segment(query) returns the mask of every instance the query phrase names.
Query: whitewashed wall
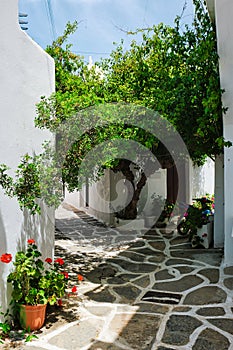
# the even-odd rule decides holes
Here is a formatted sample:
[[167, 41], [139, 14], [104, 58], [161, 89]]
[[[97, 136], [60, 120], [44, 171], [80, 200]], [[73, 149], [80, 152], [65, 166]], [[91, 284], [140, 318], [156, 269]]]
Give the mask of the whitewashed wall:
[[[18, 2], [15, 0], [0, 0], [0, 7], [1, 18], [0, 25], [0, 138], [1, 142], [0, 149], [0, 163], [6, 163], [10, 168], [15, 169], [19, 163], [21, 156], [27, 153], [31, 154], [40, 152], [42, 142], [47, 139], [52, 138], [50, 133], [38, 130], [34, 127], [35, 109], [35, 104], [40, 101], [40, 96], [45, 95], [50, 95], [55, 89], [54, 64], [53, 59], [49, 56], [34, 42], [30, 38], [26, 33], [21, 30], [18, 24]], [[20, 209], [16, 200], [7, 198], [0, 190], [0, 254], [7, 252], [14, 255], [17, 250], [24, 246], [28, 238], [34, 238], [43, 251], [45, 256], [51, 256], [53, 251], [54, 239], [54, 215], [52, 210], [45, 209], [40, 217], [36, 216], [32, 217], [25, 210], [24, 214]], [[0, 263], [0, 304], [4, 308], [9, 301], [10, 290], [7, 291], [6, 277], [13, 264], [7, 264]]]
[[[223, 102], [224, 106], [228, 107], [227, 113], [223, 116], [224, 138], [233, 142], [233, 63], [233, 35], [232, 28], [233, 8], [233, 4], [232, 0], [215, 0], [215, 16], [217, 32], [218, 46], [218, 51], [220, 58], [220, 73], [221, 87], [226, 91], [223, 95]], [[224, 228], [225, 244], [224, 265], [233, 265], [233, 180], [233, 147], [225, 148], [224, 161]]]
[[[86, 206], [87, 197], [86, 196], [87, 191], [84, 185], [82, 191], [70, 193], [66, 191], [65, 202], [77, 208], [79, 208], [94, 216], [98, 219], [110, 225], [114, 225], [115, 223], [113, 212], [118, 210], [124, 207], [128, 197], [127, 194], [127, 188], [124, 177], [121, 172], [115, 173], [106, 169], [104, 176], [97, 182], [89, 186], [88, 206]], [[155, 174], [148, 178], [146, 186], [142, 190], [140, 198], [139, 205], [144, 210], [149, 208], [152, 202], [151, 195], [156, 194], [166, 198], [166, 170], [161, 169], [155, 173]]]
[[208, 193], [209, 194], [214, 194], [215, 172], [215, 166], [213, 161], [209, 158], [208, 158], [206, 162], [203, 166], [199, 167], [196, 166], [192, 167], [192, 198], [197, 198], [202, 196]]
[[[94, 185], [89, 185], [88, 192], [84, 185], [82, 191], [70, 193], [66, 190], [65, 202], [94, 216], [105, 223], [112, 225], [115, 223], [114, 217], [108, 209], [110, 200], [112, 208], [124, 207], [127, 199], [127, 187], [124, 183], [124, 176], [120, 173], [115, 174], [111, 171], [106, 171], [104, 177]], [[202, 167], [194, 167], [191, 161], [187, 175], [189, 178], [186, 190], [190, 196], [188, 202], [191, 204], [193, 198], [202, 196], [206, 194], [214, 194], [215, 178], [215, 163], [209, 158]], [[138, 206], [140, 211], [138, 216], [143, 216], [150, 211], [152, 204], [152, 195], [158, 195], [165, 199], [167, 190], [166, 183], [166, 169], [160, 169], [149, 177], [146, 185], [142, 190]], [[85, 206], [88, 200], [89, 206]], [[88, 198], [87, 197], [87, 192], [89, 193]]]

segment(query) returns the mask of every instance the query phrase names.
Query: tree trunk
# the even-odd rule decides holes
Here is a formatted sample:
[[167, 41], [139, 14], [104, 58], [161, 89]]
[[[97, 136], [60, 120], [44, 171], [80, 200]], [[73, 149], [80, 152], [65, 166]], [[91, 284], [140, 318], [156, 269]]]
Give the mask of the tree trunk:
[[[126, 219], [131, 220], [136, 219], [138, 210], [137, 211], [137, 206], [142, 188], [146, 185], [147, 178], [144, 172], [142, 172], [140, 179], [136, 185], [136, 187], [134, 181], [135, 177], [131, 169], [130, 170], [131, 161], [122, 159], [119, 163], [117, 167], [114, 171], [121, 171], [125, 177], [130, 183], [132, 187], [130, 188], [128, 192], [130, 196], [130, 200], [128, 204], [125, 208], [118, 212], [116, 214], [117, 217], [123, 219], [128, 220]], [[132, 194], [132, 190], [133, 188], [133, 192]]]
[[140, 196], [141, 191], [144, 186], [145, 186], [147, 179], [145, 173], [142, 173], [139, 181], [136, 186], [132, 199], [129, 204], [125, 207], [124, 212], [124, 219], [136, 219], [137, 215], [137, 207]]

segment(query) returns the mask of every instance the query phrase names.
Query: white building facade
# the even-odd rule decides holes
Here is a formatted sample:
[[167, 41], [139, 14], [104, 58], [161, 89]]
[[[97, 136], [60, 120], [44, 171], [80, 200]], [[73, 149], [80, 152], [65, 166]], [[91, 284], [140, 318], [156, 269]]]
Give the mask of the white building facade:
[[[18, 23], [18, 0], [1, 0], [0, 5], [1, 20], [0, 25], [0, 136], [1, 143], [0, 152], [0, 163], [5, 164], [11, 168], [10, 176], [13, 174], [20, 162], [21, 157], [27, 153], [31, 155], [40, 153], [42, 149], [42, 143], [46, 140], [51, 139], [51, 134], [35, 128], [34, 121], [36, 114], [36, 105], [40, 100], [40, 96], [49, 96], [55, 89], [54, 61], [21, 29]], [[9, 199], [0, 189], [0, 254], [9, 253], [14, 257], [16, 251], [25, 247], [28, 238], [34, 238], [45, 256], [52, 256], [54, 243], [54, 211], [44, 207], [41, 215], [32, 216], [26, 211], [21, 211], [15, 198]], [[0, 305], [5, 309], [9, 302], [10, 293], [5, 279], [13, 265], [0, 263]]]
[[[233, 8], [233, 4], [232, 0], [207, 0], [207, 3], [211, 18], [215, 22], [216, 28], [218, 49], [220, 70], [220, 78], [221, 88], [225, 90], [225, 91], [222, 97], [223, 105], [228, 108], [227, 112], [223, 116], [223, 131], [225, 140], [233, 142], [233, 35], [232, 28]], [[223, 220], [219, 226], [219, 230], [223, 232], [224, 248], [224, 264], [227, 266], [233, 264], [233, 180], [233, 147], [224, 149], [224, 168], [222, 164], [223, 174], [225, 175], [222, 176], [224, 185], [219, 180], [218, 187], [220, 185], [224, 204], [222, 211]], [[221, 172], [221, 167], [219, 167], [219, 171]]]

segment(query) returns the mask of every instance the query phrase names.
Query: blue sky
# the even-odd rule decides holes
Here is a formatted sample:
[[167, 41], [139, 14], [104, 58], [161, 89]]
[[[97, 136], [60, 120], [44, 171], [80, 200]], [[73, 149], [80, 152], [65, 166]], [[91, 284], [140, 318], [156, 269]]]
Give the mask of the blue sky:
[[[172, 26], [176, 15], [180, 15], [185, 2], [185, 0], [19, 0], [19, 11], [28, 14], [28, 33], [38, 44], [44, 48], [51, 43], [54, 38], [63, 33], [65, 26], [68, 21], [72, 22], [76, 20], [80, 23], [77, 32], [70, 39], [73, 45], [73, 51], [83, 56], [87, 60], [90, 55], [94, 61], [107, 57], [114, 47], [113, 42], [119, 43], [123, 38], [127, 48], [133, 37], [127, 35], [120, 29], [127, 30], [133, 30], [150, 26], [163, 22]], [[192, 21], [192, 15], [193, 11], [192, 0], [186, 0], [187, 6], [182, 20], [184, 23]]]

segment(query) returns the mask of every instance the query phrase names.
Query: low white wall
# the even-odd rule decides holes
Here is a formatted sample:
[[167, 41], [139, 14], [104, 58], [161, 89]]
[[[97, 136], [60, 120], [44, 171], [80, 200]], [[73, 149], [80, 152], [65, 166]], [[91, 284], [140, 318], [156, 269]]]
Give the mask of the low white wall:
[[144, 216], [146, 212], [147, 213], [150, 212], [151, 207], [152, 209], [152, 204], [154, 196], [159, 196], [165, 202], [166, 197], [167, 193], [166, 178], [166, 174], [167, 170], [165, 169], [159, 169], [147, 179], [147, 183], [143, 189], [140, 197], [139, 204], [139, 208], [142, 207], [142, 212]]
[[215, 174], [215, 166], [214, 161], [209, 158], [208, 158], [206, 162], [203, 166], [200, 167], [194, 166], [192, 170], [191, 181], [192, 179], [192, 198], [195, 198], [200, 197], [208, 193], [209, 194], [214, 194]]
[[[119, 172], [115, 173], [106, 169], [104, 176], [99, 181], [94, 184], [89, 184], [88, 189], [84, 185], [82, 190], [70, 193], [66, 190], [65, 202], [90, 214], [109, 225], [115, 225], [115, 218], [113, 213], [125, 207], [127, 202], [128, 195], [128, 191], [130, 191], [130, 186], [127, 186], [125, 179], [122, 173]], [[149, 208], [152, 202], [151, 194], [156, 194], [166, 198], [166, 170], [161, 169], [148, 178], [146, 186], [143, 188], [138, 205], [140, 209], [139, 214], [143, 215], [143, 211]], [[87, 192], [90, 194], [87, 196]], [[86, 204], [88, 201], [88, 207]]]
[[[84, 184], [82, 190], [69, 193], [66, 189], [64, 202], [69, 204], [81, 210], [83, 210], [89, 214], [97, 218], [97, 219], [110, 225], [114, 225], [114, 217], [112, 208], [110, 204], [111, 202], [112, 188], [112, 175], [114, 178], [114, 174], [108, 170], [106, 170], [104, 175], [100, 179], [100, 180], [93, 184], [88, 184], [88, 189]], [[116, 201], [113, 205], [117, 205]]]
[[[0, 90], [0, 137], [1, 141], [0, 154], [0, 163], [5, 163], [15, 171], [22, 155], [27, 154], [40, 153], [42, 142], [47, 139], [51, 139], [51, 133], [34, 128], [34, 120], [36, 113], [35, 103], [39, 102], [41, 95], [49, 95], [55, 90], [54, 63], [53, 59], [49, 56], [24, 32], [20, 28], [18, 24], [18, 4], [16, 0], [1, 0], [0, 5], [1, 20], [0, 23], [0, 75], [1, 79]], [[0, 254], [7, 252], [14, 256], [17, 250], [24, 247], [28, 238], [34, 238], [43, 252], [45, 256], [49, 256], [53, 253], [54, 239], [54, 211], [43, 208], [41, 217], [37, 215], [33, 216], [28, 215], [27, 211], [22, 212], [19, 208], [17, 201], [6, 197], [0, 190]], [[0, 305], [4, 307], [8, 304], [6, 277], [12, 267], [11, 263], [7, 265], [0, 262]]]

